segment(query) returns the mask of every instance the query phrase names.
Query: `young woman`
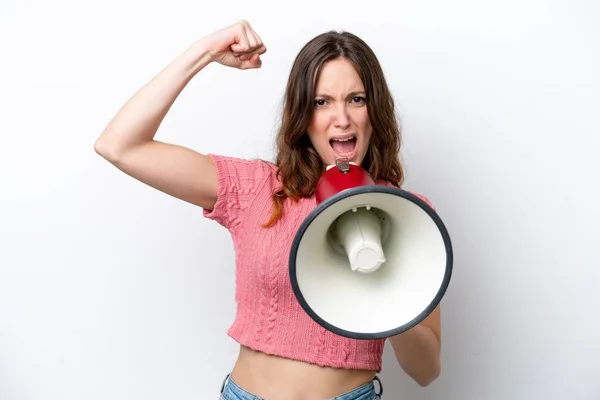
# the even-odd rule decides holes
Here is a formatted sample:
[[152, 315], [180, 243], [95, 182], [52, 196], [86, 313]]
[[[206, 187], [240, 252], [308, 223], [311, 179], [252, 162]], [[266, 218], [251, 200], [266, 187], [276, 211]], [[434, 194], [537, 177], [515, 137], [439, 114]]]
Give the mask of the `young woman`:
[[[240, 69], [259, 68], [266, 48], [259, 36], [246, 21], [240, 21], [197, 41], [129, 99], [107, 126], [95, 144], [96, 151], [123, 172], [163, 192], [201, 207], [205, 216], [218, 222], [231, 233], [236, 248], [236, 319], [227, 333], [240, 344], [240, 353], [232, 371], [223, 382], [221, 399], [315, 400], [324, 399], [380, 399], [381, 383], [375, 374], [381, 371], [384, 340], [355, 340], [335, 335], [316, 324], [302, 309], [294, 297], [288, 274], [288, 256], [294, 235], [303, 220], [316, 206], [314, 194], [316, 183], [326, 167], [342, 157], [362, 166], [376, 179], [395, 186], [402, 184], [403, 174], [399, 160], [400, 132], [395, 116], [394, 104], [376, 56], [364, 41], [349, 33], [330, 32], [317, 36], [303, 47], [294, 62], [286, 89], [284, 109], [277, 142], [278, 152], [274, 163], [210, 154], [200, 154], [190, 149], [156, 140], [155, 135], [162, 120], [187, 83], [207, 65], [214, 62]], [[440, 373], [440, 315], [438, 307], [425, 320], [405, 333], [389, 338], [400, 367], [422, 386], [429, 385]]]

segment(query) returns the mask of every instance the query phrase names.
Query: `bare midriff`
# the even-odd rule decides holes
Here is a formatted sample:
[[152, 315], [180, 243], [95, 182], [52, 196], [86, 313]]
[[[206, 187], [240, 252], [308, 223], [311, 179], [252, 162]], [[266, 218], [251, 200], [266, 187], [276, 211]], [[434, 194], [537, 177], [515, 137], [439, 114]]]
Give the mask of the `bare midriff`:
[[233, 369], [231, 377], [236, 384], [250, 393], [268, 400], [326, 400], [350, 391], [372, 380], [376, 374], [376, 371], [322, 367], [316, 365], [269, 355], [241, 346], [239, 355]]

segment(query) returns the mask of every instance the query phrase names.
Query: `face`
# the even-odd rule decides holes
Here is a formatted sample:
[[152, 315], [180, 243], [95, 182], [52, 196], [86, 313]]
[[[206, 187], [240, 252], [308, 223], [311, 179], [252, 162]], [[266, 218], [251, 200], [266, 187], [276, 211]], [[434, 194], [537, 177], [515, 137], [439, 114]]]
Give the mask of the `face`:
[[310, 141], [326, 165], [334, 165], [336, 159], [345, 157], [350, 161], [360, 165], [365, 157], [368, 149], [372, 133], [372, 129], [367, 110], [365, 89], [353, 65], [347, 59], [335, 59], [324, 64], [321, 70], [321, 74], [316, 86], [315, 109], [309, 126], [307, 130]]

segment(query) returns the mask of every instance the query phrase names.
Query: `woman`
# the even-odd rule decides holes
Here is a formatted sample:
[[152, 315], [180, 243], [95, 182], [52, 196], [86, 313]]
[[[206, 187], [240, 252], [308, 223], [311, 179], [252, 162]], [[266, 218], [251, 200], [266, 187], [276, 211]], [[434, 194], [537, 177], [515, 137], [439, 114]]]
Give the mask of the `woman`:
[[[222, 399], [314, 400], [323, 399], [380, 399], [380, 383], [376, 375], [381, 369], [384, 340], [354, 340], [338, 336], [321, 328], [304, 313], [294, 297], [289, 281], [287, 258], [294, 233], [316, 204], [314, 194], [316, 182], [326, 167], [342, 155], [368, 170], [375, 179], [397, 186], [401, 184], [403, 175], [398, 157], [400, 138], [394, 112], [394, 105], [377, 58], [364, 42], [352, 34], [331, 32], [318, 36], [305, 45], [294, 62], [287, 87], [281, 127], [277, 140], [278, 152], [275, 163], [199, 153], [183, 147], [154, 140], [158, 127], [179, 94], [195, 75], [212, 62], [240, 69], [259, 68], [266, 48], [258, 35], [246, 21], [240, 21], [195, 42], [131, 98], [110, 122], [94, 145], [98, 153], [125, 173], [161, 191], [201, 207], [205, 216], [216, 221], [230, 231], [236, 248], [236, 319], [227, 333], [240, 343], [240, 353], [232, 371], [223, 381]], [[440, 367], [440, 315], [437, 307], [423, 322], [406, 332], [389, 339], [401, 368], [423, 387], [438, 377]]]

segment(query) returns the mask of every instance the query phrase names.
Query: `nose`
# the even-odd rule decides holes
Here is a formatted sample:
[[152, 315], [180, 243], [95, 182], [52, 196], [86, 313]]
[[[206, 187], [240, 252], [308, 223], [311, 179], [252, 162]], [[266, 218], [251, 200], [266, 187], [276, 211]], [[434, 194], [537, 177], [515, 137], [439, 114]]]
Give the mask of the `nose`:
[[334, 126], [341, 129], [344, 129], [348, 127], [350, 123], [350, 119], [345, 104], [341, 104], [335, 108], [334, 115]]

